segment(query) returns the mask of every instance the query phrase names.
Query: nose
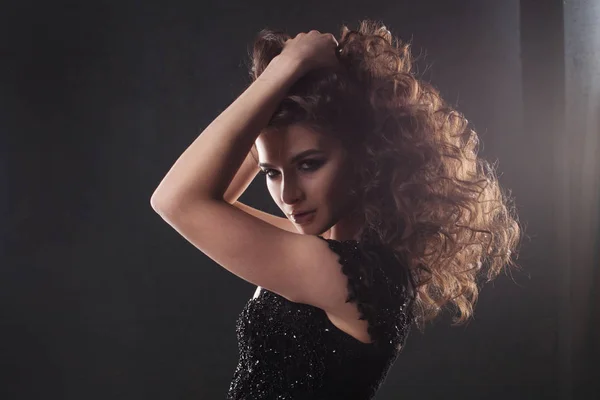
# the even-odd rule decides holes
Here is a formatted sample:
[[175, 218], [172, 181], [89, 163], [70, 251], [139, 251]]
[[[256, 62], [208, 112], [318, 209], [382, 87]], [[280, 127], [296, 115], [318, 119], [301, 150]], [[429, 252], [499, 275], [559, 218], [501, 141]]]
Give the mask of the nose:
[[295, 179], [291, 177], [287, 177], [282, 180], [281, 191], [281, 198], [283, 203], [289, 204], [293, 204], [297, 202], [301, 199], [303, 191], [302, 190]]

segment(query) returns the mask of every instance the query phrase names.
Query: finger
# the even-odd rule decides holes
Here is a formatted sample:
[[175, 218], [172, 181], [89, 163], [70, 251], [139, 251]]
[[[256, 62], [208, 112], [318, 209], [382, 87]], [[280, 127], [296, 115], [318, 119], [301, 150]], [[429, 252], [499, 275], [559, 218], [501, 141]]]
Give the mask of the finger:
[[336, 47], [340, 46], [339, 45], [339, 43], [333, 34], [329, 34], [335, 43]]

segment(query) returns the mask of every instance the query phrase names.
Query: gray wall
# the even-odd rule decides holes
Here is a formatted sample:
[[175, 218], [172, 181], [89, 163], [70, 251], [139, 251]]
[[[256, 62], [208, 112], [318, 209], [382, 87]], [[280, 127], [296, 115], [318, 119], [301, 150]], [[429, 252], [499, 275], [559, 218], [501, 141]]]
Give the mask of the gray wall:
[[[414, 52], [421, 55], [418, 71], [475, 124], [483, 143], [481, 156], [499, 161], [500, 182], [516, 197], [518, 212], [532, 240], [525, 240], [520, 261], [525, 273], [499, 277], [493, 285], [484, 286], [473, 322], [454, 329], [445, 315], [422, 334], [414, 330], [377, 399], [537, 399], [566, 398], [583, 385], [574, 372], [593, 356], [572, 347], [576, 337], [592, 349], [591, 318], [581, 319], [577, 313], [592, 314], [592, 231], [598, 229], [593, 187], [586, 184], [598, 176], [592, 146], [597, 146], [598, 60], [597, 1], [568, 2], [564, 27], [562, 2], [509, 1], [405, 1], [367, 4], [358, 1], [250, 2], [165, 2], [15, 3], [2, 10], [0, 117], [3, 156], [2, 186], [3, 258], [0, 269], [0, 352], [3, 362], [1, 399], [223, 399], [238, 359], [233, 322], [255, 289], [212, 262], [169, 227], [149, 206], [150, 196], [170, 166], [198, 133], [238, 96], [247, 79], [243, 61], [253, 35], [264, 27], [280, 28], [292, 33], [314, 29], [336, 33], [342, 22], [353, 26], [362, 18], [382, 19], [396, 36], [412, 40]], [[251, 205], [281, 215], [269, 197], [263, 181], [258, 178], [240, 200]], [[569, 164], [556, 155], [566, 124], [576, 126]], [[571, 203], [559, 195], [571, 190], [576, 184]], [[579, 275], [573, 265], [590, 266]], [[560, 231], [567, 223], [572, 231]]]

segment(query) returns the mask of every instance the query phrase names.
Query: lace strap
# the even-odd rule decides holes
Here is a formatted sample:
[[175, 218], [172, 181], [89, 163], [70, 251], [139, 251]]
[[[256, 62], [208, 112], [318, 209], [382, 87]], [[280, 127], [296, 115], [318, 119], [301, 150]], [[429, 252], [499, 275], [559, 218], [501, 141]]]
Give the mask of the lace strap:
[[384, 248], [371, 245], [361, 246], [357, 241], [351, 240], [339, 241], [318, 236], [327, 242], [331, 250], [338, 254], [342, 272], [346, 275], [348, 282], [348, 297], [346, 302], [355, 302], [360, 315], [360, 319], [369, 321], [368, 332], [373, 340], [379, 344], [400, 345], [404, 342], [410, 324], [409, 293], [406, 280], [401, 279], [402, 274], [392, 273], [394, 268], [402, 269], [402, 265], [393, 264], [393, 258], [386, 252]]

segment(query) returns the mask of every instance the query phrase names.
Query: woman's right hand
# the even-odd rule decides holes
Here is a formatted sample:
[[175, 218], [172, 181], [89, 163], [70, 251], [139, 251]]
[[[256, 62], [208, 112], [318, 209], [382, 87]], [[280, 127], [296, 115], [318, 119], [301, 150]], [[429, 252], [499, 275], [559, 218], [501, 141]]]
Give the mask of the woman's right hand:
[[323, 34], [316, 30], [312, 30], [307, 33], [302, 32], [298, 34], [292, 39], [288, 39], [285, 43], [282, 51], [280, 57], [288, 57], [295, 60], [301, 65], [305, 72], [317, 69], [326, 68], [339, 68], [339, 63], [337, 53], [338, 42], [333, 35], [329, 33]]

